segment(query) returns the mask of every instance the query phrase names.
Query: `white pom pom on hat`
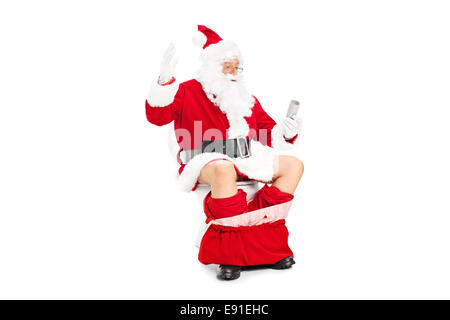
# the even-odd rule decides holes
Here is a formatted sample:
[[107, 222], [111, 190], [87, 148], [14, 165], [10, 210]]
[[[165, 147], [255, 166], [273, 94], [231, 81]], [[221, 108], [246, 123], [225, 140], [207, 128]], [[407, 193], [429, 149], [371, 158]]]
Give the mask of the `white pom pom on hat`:
[[197, 46], [202, 47], [206, 44], [207, 40], [207, 38], [205, 34], [199, 31], [198, 30], [194, 36], [193, 35], [192, 42]]

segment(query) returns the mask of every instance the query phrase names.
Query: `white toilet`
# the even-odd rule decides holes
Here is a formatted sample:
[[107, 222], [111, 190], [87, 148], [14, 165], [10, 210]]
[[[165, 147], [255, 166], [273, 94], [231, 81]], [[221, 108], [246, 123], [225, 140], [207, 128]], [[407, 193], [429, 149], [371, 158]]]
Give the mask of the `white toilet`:
[[[258, 182], [253, 180], [248, 180], [244, 181], [237, 181], [237, 188], [243, 190], [247, 195], [247, 201], [251, 201], [254, 197], [256, 193], [260, 188]], [[195, 189], [194, 193], [200, 206], [202, 214], [203, 212], [203, 201], [205, 197], [210, 191], [210, 185], [206, 184], [198, 184], [196, 189]], [[195, 244], [198, 247], [200, 247], [200, 243], [203, 236], [209, 226], [209, 225], [204, 222], [206, 219], [206, 217], [203, 213], [202, 220]]]

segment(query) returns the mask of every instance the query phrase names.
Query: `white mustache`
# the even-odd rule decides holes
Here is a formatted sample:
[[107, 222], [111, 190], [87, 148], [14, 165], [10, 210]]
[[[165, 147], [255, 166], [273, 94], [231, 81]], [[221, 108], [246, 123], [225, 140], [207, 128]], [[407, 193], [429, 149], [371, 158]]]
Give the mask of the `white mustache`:
[[225, 74], [225, 78], [230, 81], [237, 82], [239, 79], [239, 77], [231, 74]]

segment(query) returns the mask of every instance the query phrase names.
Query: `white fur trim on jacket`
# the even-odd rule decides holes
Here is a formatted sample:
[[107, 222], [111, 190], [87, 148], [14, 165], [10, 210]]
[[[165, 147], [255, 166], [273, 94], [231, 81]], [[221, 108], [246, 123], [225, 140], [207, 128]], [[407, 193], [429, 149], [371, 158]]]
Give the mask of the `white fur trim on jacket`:
[[151, 87], [147, 100], [150, 106], [155, 107], [164, 107], [172, 103], [178, 90], [179, 84], [176, 80], [175, 82], [169, 85], [159, 85], [158, 83], [154, 83]]
[[272, 128], [271, 135], [271, 139], [272, 147], [278, 150], [289, 150], [291, 149], [297, 144], [298, 138], [292, 143], [287, 142], [283, 134], [281, 126], [277, 124]]
[[209, 162], [216, 159], [225, 159], [231, 161], [237, 168], [240, 172], [248, 176], [250, 179], [262, 182], [271, 182], [275, 171], [275, 154], [272, 148], [263, 145], [256, 141], [251, 141], [251, 156], [247, 158], [232, 158], [226, 155], [219, 153], [203, 153], [196, 156], [189, 161], [178, 178], [178, 185], [181, 190], [188, 192], [193, 188], [198, 178], [203, 167]]

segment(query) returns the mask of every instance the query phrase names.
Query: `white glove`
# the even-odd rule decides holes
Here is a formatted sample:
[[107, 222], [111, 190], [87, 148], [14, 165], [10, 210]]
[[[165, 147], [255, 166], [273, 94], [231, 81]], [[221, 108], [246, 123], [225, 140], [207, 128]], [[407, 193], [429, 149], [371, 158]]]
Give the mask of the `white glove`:
[[163, 84], [169, 82], [172, 78], [174, 74], [175, 67], [178, 62], [178, 57], [175, 56], [176, 51], [175, 47], [173, 43], [170, 43], [169, 47], [166, 50], [163, 56], [160, 66], [160, 72], [158, 82], [159, 84]]
[[292, 118], [286, 117], [281, 124], [281, 128], [284, 136], [287, 140], [291, 139], [301, 132], [303, 127], [302, 123], [302, 119], [301, 119], [297, 117]]

